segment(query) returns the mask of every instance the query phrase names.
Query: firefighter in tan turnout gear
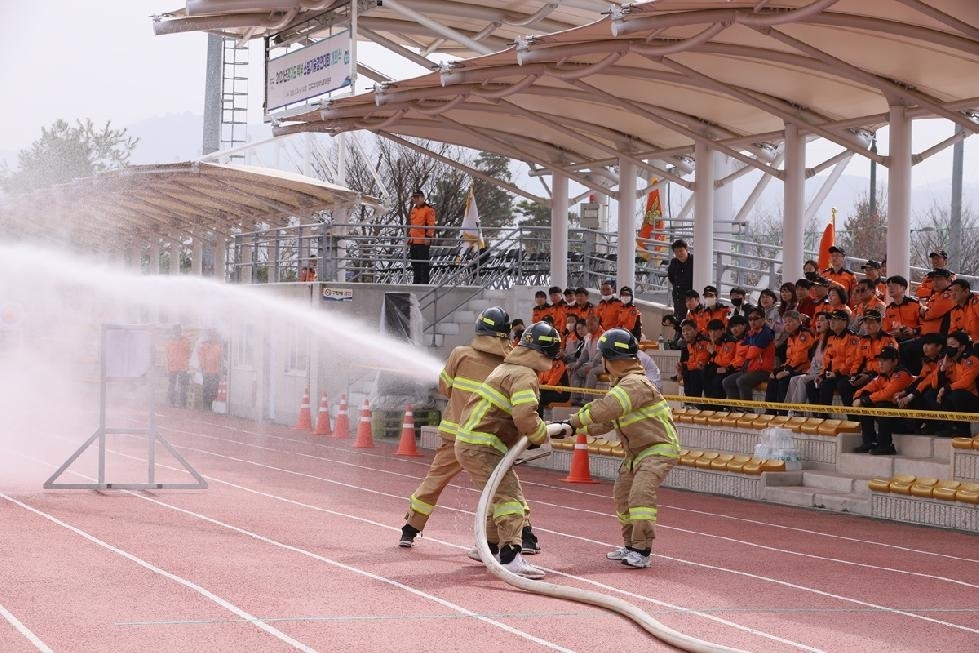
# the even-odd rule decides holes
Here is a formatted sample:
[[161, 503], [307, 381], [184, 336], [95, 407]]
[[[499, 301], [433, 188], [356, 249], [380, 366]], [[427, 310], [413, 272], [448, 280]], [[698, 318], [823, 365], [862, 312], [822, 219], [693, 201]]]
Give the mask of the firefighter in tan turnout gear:
[[678, 437], [667, 402], [646, 376], [643, 368], [637, 359], [638, 345], [636, 338], [626, 330], [616, 328], [605, 332], [599, 340], [599, 348], [604, 358], [607, 373], [612, 377], [612, 387], [608, 394], [586, 405], [568, 420], [569, 428], [595, 434], [603, 434], [613, 430], [617, 432], [625, 451], [625, 456], [614, 485], [614, 497], [624, 543], [623, 547], [606, 554], [607, 558], [635, 568], [644, 568], [650, 565], [651, 547], [657, 515], [656, 491], [679, 458]]
[[[456, 437], [455, 452], [461, 466], [470, 474], [473, 483], [480, 491], [485, 487], [491, 474], [511, 447], [523, 436], [538, 444], [548, 440], [546, 426], [537, 413], [539, 398], [538, 373], [550, 370], [553, 361], [560, 353], [561, 338], [555, 328], [546, 322], [538, 322], [526, 329], [517, 346], [472, 394], [464, 410]], [[543, 578], [544, 572], [528, 563], [521, 555], [525, 505], [516, 473], [511, 469], [505, 473], [492, 500], [491, 513], [487, 515], [487, 542], [492, 553], [499, 556], [500, 563], [511, 572], [527, 578]], [[474, 550], [469, 556], [479, 560], [478, 550]]]
[[[416, 536], [423, 530], [441, 494], [450, 482], [461, 470], [455, 454], [455, 439], [459, 426], [459, 419], [470, 396], [513, 349], [509, 339], [511, 325], [509, 316], [503, 308], [496, 306], [483, 310], [477, 318], [474, 337], [468, 346], [460, 346], [453, 349], [439, 377], [439, 392], [449, 399], [438, 428], [441, 440], [426, 476], [410, 498], [399, 546], [412, 547]], [[539, 553], [539, 546], [528, 522], [522, 527], [523, 553]]]

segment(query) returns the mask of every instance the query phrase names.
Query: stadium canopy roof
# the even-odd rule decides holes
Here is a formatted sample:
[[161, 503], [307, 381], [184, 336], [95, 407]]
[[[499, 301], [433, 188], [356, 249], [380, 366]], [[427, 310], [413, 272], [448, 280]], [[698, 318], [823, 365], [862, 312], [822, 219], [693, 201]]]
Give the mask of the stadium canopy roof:
[[[567, 30], [593, 21], [611, 6], [626, 4], [624, 0], [383, 0], [359, 0], [358, 32], [360, 38], [381, 44], [413, 49], [420, 59], [434, 52], [464, 57], [487, 53], [509, 47], [515, 39], [529, 35]], [[348, 27], [350, 0], [187, 0], [184, 8], [155, 17], [154, 30], [157, 35], [189, 31], [206, 31], [245, 40], [270, 36], [273, 47], [327, 37], [332, 29]]]
[[284, 225], [290, 217], [305, 217], [322, 210], [344, 209], [364, 203], [378, 205], [379, 201], [348, 189], [296, 174], [256, 167], [190, 162], [173, 164], [130, 166], [27, 194], [11, 197], [0, 204], [0, 229], [8, 238], [39, 238], [66, 239], [75, 244], [94, 245], [138, 243], [157, 237], [176, 238], [191, 234], [212, 232], [228, 236], [234, 229], [249, 228], [258, 223], [274, 226]]
[[[522, 38], [505, 50], [443, 66], [439, 72], [381, 86], [373, 92], [338, 100], [277, 125], [276, 134], [306, 131], [333, 133], [362, 129], [390, 136], [430, 139], [499, 153], [526, 162], [534, 168], [561, 172], [584, 185], [614, 195], [614, 164], [623, 157], [658, 176], [690, 185], [661, 163], [692, 155], [696, 141], [779, 178], [783, 173], [772, 161], [773, 145], [782, 139], [786, 122], [887, 165], [888, 157], [868, 152], [869, 131], [887, 123], [890, 106], [906, 106], [912, 117], [941, 117], [955, 122], [968, 135], [979, 130], [979, 2], [964, 0], [662, 0], [617, 8], [597, 22], [558, 33]], [[916, 155], [919, 159], [952, 143], [959, 135]], [[482, 2], [486, 6], [521, 4]]]

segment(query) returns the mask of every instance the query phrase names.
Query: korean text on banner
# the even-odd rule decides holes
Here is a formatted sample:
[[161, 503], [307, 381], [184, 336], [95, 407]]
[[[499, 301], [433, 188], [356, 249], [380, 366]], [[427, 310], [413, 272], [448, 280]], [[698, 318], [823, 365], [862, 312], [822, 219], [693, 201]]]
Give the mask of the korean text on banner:
[[266, 77], [266, 110], [272, 110], [351, 85], [351, 76], [350, 31], [345, 31], [320, 41], [314, 44], [268, 61]]

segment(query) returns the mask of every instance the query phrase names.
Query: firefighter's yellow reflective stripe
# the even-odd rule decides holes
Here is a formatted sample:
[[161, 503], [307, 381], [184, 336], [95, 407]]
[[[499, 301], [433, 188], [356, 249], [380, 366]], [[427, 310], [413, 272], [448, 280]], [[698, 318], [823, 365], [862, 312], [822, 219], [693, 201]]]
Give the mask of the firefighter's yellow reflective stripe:
[[536, 403], [539, 401], [537, 394], [532, 389], [524, 389], [516, 392], [511, 395], [510, 402], [513, 406]]
[[473, 390], [474, 393], [501, 410], [508, 414], [512, 414], [512, 406], [509, 400], [500, 392], [484, 383], [483, 383]]
[[666, 423], [670, 422], [670, 409], [668, 404], [664, 400], [650, 406], [643, 406], [636, 410], [622, 416], [618, 421], [620, 426], [628, 426], [648, 419], [652, 419]]
[[616, 399], [622, 409], [622, 414], [626, 415], [632, 412], [632, 403], [626, 391], [619, 386], [617, 386], [610, 390], [608, 394]]
[[623, 513], [617, 512], [616, 514], [620, 524], [626, 525], [630, 523], [629, 513]]
[[590, 408], [591, 404], [586, 404], [578, 413], [578, 418], [581, 423], [581, 427], [586, 427], [594, 422], [593, 417], [592, 419]]
[[540, 420], [536, 429], [532, 434], [528, 435], [528, 439], [535, 443], [543, 442], [546, 438], [546, 424]]
[[453, 389], [461, 390], [470, 393], [475, 393], [482, 384], [482, 382], [459, 376], [454, 378], [453, 385]]
[[448, 387], [451, 388], [453, 387], [454, 379], [449, 375], [444, 368], [439, 375], [440, 380]]
[[679, 447], [671, 443], [659, 443], [650, 446], [638, 453], [633, 459], [630, 467], [635, 470], [642, 460], [651, 456], [656, 456], [668, 458], [679, 458]]
[[460, 427], [457, 423], [446, 420], [442, 420], [438, 427], [439, 432], [452, 436], [456, 436], [460, 428]]
[[523, 504], [518, 501], [510, 501], [494, 505], [493, 516], [495, 518], [511, 515], [523, 515], [524, 511]]
[[427, 516], [430, 516], [435, 506], [426, 503], [420, 500], [413, 494], [410, 498], [410, 509], [417, 513]]
[[508, 451], [507, 447], [497, 436], [488, 433], [462, 430], [456, 436], [456, 440], [468, 444], [486, 446], [491, 447], [505, 455]]
[[654, 506], [638, 506], [629, 508], [629, 520], [633, 522], [638, 521], [655, 521], [657, 518], [657, 508]]

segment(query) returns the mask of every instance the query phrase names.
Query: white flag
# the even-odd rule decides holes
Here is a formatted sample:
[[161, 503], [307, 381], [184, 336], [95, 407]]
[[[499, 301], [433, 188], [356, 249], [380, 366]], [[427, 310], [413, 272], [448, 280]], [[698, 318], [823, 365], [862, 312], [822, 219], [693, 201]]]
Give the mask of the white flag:
[[464, 240], [466, 249], [479, 249], [483, 247], [484, 243], [481, 234], [478, 209], [472, 186], [468, 194], [465, 207], [461, 233]]

